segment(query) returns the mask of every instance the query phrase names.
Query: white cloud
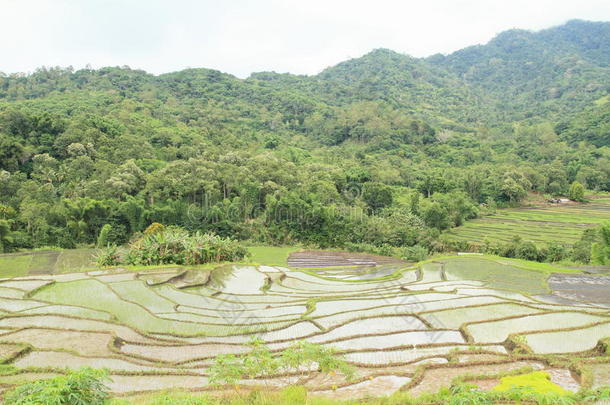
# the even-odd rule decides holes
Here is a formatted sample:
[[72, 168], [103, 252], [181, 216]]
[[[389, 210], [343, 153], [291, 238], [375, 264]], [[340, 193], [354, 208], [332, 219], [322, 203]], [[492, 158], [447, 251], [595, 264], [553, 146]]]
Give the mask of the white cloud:
[[254, 71], [269, 70], [302, 74], [312, 74], [348, 58], [360, 56], [374, 48], [383, 47], [421, 57], [439, 52], [448, 53], [469, 45], [486, 42], [499, 32], [511, 28], [540, 29], [576, 18], [595, 20], [610, 20], [610, 6], [603, 0], [451, 0], [403, 1], [387, 0], [365, 1], [355, 0], [121, 0], [0, 0], [2, 23], [0, 29], [0, 72], [31, 71], [40, 66], [70, 65], [81, 67], [89, 63], [96, 67], [112, 65], [127, 65], [159, 73], [191, 67], [214, 68], [243, 77]]

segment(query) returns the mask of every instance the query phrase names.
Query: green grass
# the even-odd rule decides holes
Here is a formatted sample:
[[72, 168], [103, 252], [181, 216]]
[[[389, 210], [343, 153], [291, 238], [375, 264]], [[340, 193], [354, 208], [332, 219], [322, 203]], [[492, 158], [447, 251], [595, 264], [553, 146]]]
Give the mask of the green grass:
[[4, 256], [0, 256], [0, 277], [5, 278], [23, 276], [28, 274], [30, 266], [32, 260], [32, 256], [28, 255], [17, 256], [9, 255]]
[[272, 266], [287, 266], [287, 259], [290, 253], [297, 251], [301, 248], [297, 247], [282, 247], [260, 246], [254, 246], [248, 248], [252, 256], [250, 257], [249, 261], [256, 264]]
[[466, 257], [462, 259], [445, 261], [445, 269], [448, 279], [454, 280], [454, 279], [477, 280], [484, 282], [486, 286], [490, 288], [511, 290], [531, 294], [543, 294], [548, 292], [548, 288], [546, 284], [546, 274], [540, 272], [516, 268], [508, 264], [498, 263], [498, 261], [477, 257]]
[[509, 390], [482, 391], [469, 384], [455, 384], [450, 388], [441, 388], [438, 392], [414, 397], [402, 391], [386, 397], [357, 399], [330, 399], [318, 397], [313, 393], [308, 393], [304, 388], [297, 386], [289, 387], [279, 391], [260, 389], [251, 391], [236, 389], [223, 395], [204, 393], [189, 393], [178, 391], [169, 391], [162, 393], [146, 394], [111, 400], [110, 405], [276, 405], [392, 405], [445, 404], [449, 405], [468, 404], [496, 404], [519, 403], [560, 404], [593, 403], [597, 401], [606, 401], [610, 396], [607, 386], [598, 390], [573, 394], [550, 382], [542, 371], [513, 377], [507, 383], [514, 383]]
[[446, 255], [436, 256], [426, 260], [417, 263], [415, 266], [420, 266], [427, 263], [443, 261], [447, 259], [468, 261], [473, 259], [494, 261], [498, 263], [512, 266], [519, 269], [536, 271], [548, 275], [551, 273], [581, 273], [581, 271], [576, 269], [563, 268], [552, 264], [547, 263], [535, 262], [521, 259], [509, 258], [486, 254], [480, 254], [482, 255], [470, 256]]
[[593, 227], [610, 220], [610, 198], [597, 198], [586, 204], [553, 206], [530, 208], [503, 209], [492, 215], [470, 221], [459, 227], [446, 232], [450, 239], [469, 242], [482, 243], [486, 239], [492, 242], [509, 242], [513, 237], [519, 235], [522, 239], [531, 241], [540, 246], [553, 242], [572, 244], [580, 239], [584, 230]]
[[94, 258], [95, 249], [69, 249], [60, 251], [55, 264], [55, 273], [65, 273], [89, 270], [95, 267]]
[[610, 96], [608, 95], [605, 96], [598, 99], [594, 100], [594, 104], [598, 106], [601, 106], [609, 102], [610, 102]]
[[501, 383], [494, 388], [495, 391], [508, 391], [515, 388], [529, 388], [538, 393], [543, 394], [552, 393], [562, 395], [570, 395], [570, 392], [555, 384], [550, 381], [550, 377], [548, 373], [541, 371], [537, 371], [531, 373], [514, 376], [509, 376], [501, 378]]
[[68, 249], [66, 250], [35, 250], [22, 253], [0, 255], [0, 277], [12, 277], [25, 276], [29, 274], [52, 274], [86, 271], [93, 269], [96, 266], [92, 263], [94, 251], [93, 249]]

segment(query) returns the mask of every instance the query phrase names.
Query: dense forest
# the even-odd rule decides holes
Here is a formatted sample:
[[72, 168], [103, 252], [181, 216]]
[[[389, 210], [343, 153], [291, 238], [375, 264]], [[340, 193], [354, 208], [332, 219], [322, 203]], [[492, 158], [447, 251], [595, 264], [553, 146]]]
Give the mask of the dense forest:
[[592, 191], [610, 191], [610, 23], [571, 21], [564, 25], [537, 32], [513, 30], [502, 33], [487, 44], [467, 48], [451, 54], [418, 59], [381, 48], [332, 67], [312, 77], [261, 71], [243, 79], [209, 69], [191, 69], [156, 76], [127, 66], [96, 69], [42, 68], [31, 74], [0, 74], [0, 251], [53, 246], [67, 248], [96, 244], [104, 227], [102, 244], [124, 244], [154, 222], [260, 243], [336, 247], [389, 253], [412, 259], [449, 247], [440, 232], [499, 207], [519, 204], [530, 192], [551, 196], [566, 196], [581, 186]]

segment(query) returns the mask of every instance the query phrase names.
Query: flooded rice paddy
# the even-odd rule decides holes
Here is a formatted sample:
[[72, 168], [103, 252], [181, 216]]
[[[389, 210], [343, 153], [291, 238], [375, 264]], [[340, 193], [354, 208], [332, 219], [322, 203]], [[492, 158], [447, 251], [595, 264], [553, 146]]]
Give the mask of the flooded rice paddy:
[[610, 336], [610, 277], [578, 274], [547, 274], [517, 267], [509, 261], [480, 257], [455, 257], [413, 266], [395, 259], [341, 252], [293, 252], [285, 266], [222, 265], [215, 269], [162, 268], [138, 270], [112, 269], [60, 275], [37, 273], [0, 280], [0, 346], [4, 362], [14, 366], [14, 373], [0, 377], [4, 390], [17, 383], [64, 372], [66, 368], [89, 366], [109, 369], [114, 382], [110, 385], [115, 394], [172, 388], [208, 389], [207, 369], [217, 354], [243, 354], [253, 336], [262, 339], [276, 353], [298, 339], [336, 347], [356, 369], [356, 379], [346, 382], [341, 375], [325, 376], [313, 375], [306, 385], [317, 394], [331, 397], [381, 395], [401, 389], [418, 393], [436, 390], [461, 375], [493, 376], [523, 368], [547, 370], [564, 386], [579, 387], [581, 370], [551, 366], [550, 358], [578, 357], [597, 387], [610, 383], [608, 369], [610, 362], [603, 339]]

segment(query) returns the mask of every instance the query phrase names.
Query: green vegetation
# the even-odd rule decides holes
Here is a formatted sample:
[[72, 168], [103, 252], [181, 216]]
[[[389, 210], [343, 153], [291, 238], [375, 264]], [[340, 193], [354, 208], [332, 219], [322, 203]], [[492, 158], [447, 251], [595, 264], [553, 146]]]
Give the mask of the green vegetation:
[[571, 200], [579, 202], [584, 202], [585, 200], [585, 189], [583, 185], [577, 181], [576, 181], [574, 182], [573, 182], [569, 189], [568, 196]]
[[0, 254], [8, 250], [6, 246], [9, 246], [13, 241], [11, 229], [11, 224], [6, 220], [2, 219], [0, 222]]
[[[206, 395], [162, 393], [125, 398], [123, 404], [178, 403], [230, 404], [249, 403], [390, 404], [445, 403], [460, 400], [482, 404], [521, 399], [573, 403], [591, 394], [587, 388], [607, 384], [602, 342], [608, 333], [610, 315], [599, 304], [608, 298], [585, 287], [576, 304], [554, 303], [548, 294], [547, 275], [563, 270], [549, 264], [487, 256], [441, 257], [418, 264], [419, 270], [394, 259], [378, 264], [379, 270], [392, 270], [376, 278], [343, 280], [279, 266], [225, 265], [132, 267], [37, 277], [2, 282], [0, 327], [5, 329], [0, 347], [6, 364], [0, 383], [10, 389], [19, 384], [54, 377], [84, 366], [108, 369], [109, 392], [135, 394], [142, 389], [211, 390]], [[545, 363], [563, 374], [566, 384], [583, 386], [578, 394], [559, 395], [516, 386], [505, 391], [483, 391], [464, 384], [529, 373]], [[336, 266], [338, 260], [370, 263], [377, 257], [340, 252], [304, 251], [296, 255], [301, 264], [315, 263], [320, 271], [351, 274], [356, 266]], [[291, 248], [260, 249], [259, 254], [280, 260]], [[566, 285], [574, 291], [579, 274], [570, 274]], [[168, 229], [155, 225], [144, 234], [159, 234]], [[583, 375], [581, 382], [570, 378], [569, 371]]]
[[502, 384], [491, 391], [482, 391], [472, 384], [464, 383], [457, 383], [436, 393], [414, 397], [406, 393], [397, 393], [388, 397], [372, 398], [357, 400], [336, 400], [321, 398], [311, 394], [302, 386], [291, 386], [278, 391], [260, 390], [256, 389], [220, 396], [205, 394], [191, 394], [175, 392], [142, 396], [130, 399], [110, 399], [104, 383], [108, 380], [104, 372], [90, 369], [84, 369], [77, 372], [71, 372], [66, 376], [29, 383], [19, 387], [7, 394], [4, 403], [17, 405], [36, 404], [79, 405], [193, 405], [266, 405], [270, 404], [285, 405], [394, 405], [441, 404], [450, 405], [473, 404], [480, 405], [502, 403], [507, 401], [530, 402], [541, 404], [564, 404], [591, 403], [610, 399], [610, 388], [602, 388], [577, 394], [564, 390], [550, 382], [546, 373], [536, 372], [524, 375], [504, 377]]
[[32, 262], [32, 255], [7, 255], [5, 256], [0, 256], [0, 274], [4, 277], [16, 277], [26, 275], [28, 274], [31, 262]]
[[[204, 234], [197, 232], [191, 235], [188, 231], [177, 227], [163, 227], [153, 232], [146, 231], [142, 237], [131, 244], [125, 255], [125, 261], [132, 265], [161, 265], [166, 264], [189, 265], [196, 265], [214, 262], [234, 262], [242, 260], [248, 254], [248, 250], [237, 242], [229, 238], [223, 238], [210, 233]], [[117, 254], [112, 250], [99, 258], [101, 265], [106, 265]]]
[[[569, 196], [579, 201], [585, 190], [610, 191], [610, 158], [608, 133], [610, 103], [599, 102], [607, 96], [607, 23], [573, 22], [541, 32], [508, 31], [484, 46], [464, 49], [451, 55], [417, 59], [382, 49], [329, 68], [315, 77], [262, 72], [243, 80], [208, 69], [192, 69], [156, 76], [127, 68], [73, 69], [41, 69], [30, 75], [0, 75], [0, 249], [10, 251], [51, 246], [66, 247], [125, 245], [155, 222], [261, 245], [302, 246], [384, 252], [415, 261], [432, 252], [456, 248], [438, 239], [439, 232], [464, 224], [466, 239], [470, 220], [480, 216], [474, 226], [485, 223], [497, 207], [517, 207], [530, 192], [551, 196]], [[574, 226], [548, 225], [558, 244], [571, 244], [581, 238]], [[505, 241], [528, 230], [507, 220], [497, 236]], [[549, 238], [536, 232], [528, 239], [538, 244]]]
[[[157, 76], [125, 67], [93, 69], [43, 68], [31, 74], [0, 75], [0, 277], [33, 276], [23, 280], [2, 280], [0, 304], [2, 370], [0, 384], [10, 390], [2, 399], [7, 404], [151, 404], [160, 405], [485, 404], [515, 402], [565, 404], [609, 399], [603, 342], [610, 327], [604, 283], [578, 290], [590, 280], [576, 273], [549, 283], [548, 274], [578, 272], [532, 261], [610, 264], [610, 104], [608, 100], [610, 24], [575, 21], [537, 33], [511, 29], [484, 45], [419, 60], [381, 48], [308, 77], [262, 71], [244, 79], [208, 69], [189, 69]], [[301, 257], [302, 271], [287, 268], [287, 256], [301, 247], [375, 253], [419, 263], [412, 266], [399, 260], [376, 261], [372, 256], [345, 257], [325, 267], [319, 257]], [[576, 394], [555, 387], [544, 373], [523, 374], [542, 367], [580, 375]], [[206, 394], [153, 394], [110, 400], [108, 394], [162, 388], [217, 389]], [[484, 252], [495, 256], [442, 257], [455, 250]], [[495, 390], [480, 390], [478, 384], [503, 379]], [[98, 265], [117, 268], [91, 271], [95, 245]], [[354, 392], [366, 397], [388, 394], [385, 398], [352, 399]]]
[[528, 388], [537, 393], [543, 394], [552, 393], [560, 395], [570, 395], [570, 392], [551, 382], [549, 374], [541, 371], [540, 371], [514, 376], [503, 377], [500, 384], [493, 388], [496, 391], [504, 392], [516, 388]]
[[103, 248], [107, 246], [108, 242], [108, 237], [112, 229], [111, 225], [107, 224], [105, 224], [100, 231], [99, 235], [97, 239], [96, 247], [99, 248]]
[[86, 368], [76, 371], [70, 371], [66, 375], [50, 379], [37, 381], [23, 385], [15, 389], [4, 396], [4, 403], [14, 405], [32, 405], [37, 404], [60, 405], [102, 405], [107, 404], [110, 397], [108, 390], [105, 384], [109, 380], [105, 371]]
[[[515, 268], [515, 266], [507, 263], [501, 263], [484, 258], [480, 259], [476, 258], [462, 257], [439, 261], [444, 264], [444, 270], [446, 275], [449, 280], [478, 280], [484, 282], [487, 287], [511, 290], [533, 294], [547, 293], [546, 280], [549, 275], [542, 272]], [[560, 271], [557, 269], [552, 269], [552, 271]]]
[[250, 251], [249, 261], [257, 264], [273, 266], [287, 266], [287, 259], [290, 253], [297, 251], [300, 248], [294, 247], [283, 247], [261, 246], [253, 246], [248, 248], [249, 253]]
[[92, 249], [71, 249], [61, 250], [58, 249], [54, 250], [48, 250], [32, 251], [24, 253], [0, 255], [0, 277], [14, 277], [32, 274], [41, 274], [73, 272], [89, 270], [95, 268], [95, 251]]
[[471, 384], [458, 383], [449, 388], [445, 388], [434, 394], [427, 394], [415, 397], [405, 393], [397, 393], [388, 397], [359, 399], [360, 400], [335, 400], [317, 397], [308, 393], [301, 387], [292, 387], [276, 392], [256, 391], [230, 395], [220, 398], [208, 395], [201, 395], [178, 393], [147, 396], [124, 402], [119, 400], [111, 404], [116, 405], [241, 405], [245, 404], [258, 405], [276, 404], [281, 405], [462, 405], [466, 404], [479, 405], [505, 404], [513, 401], [517, 403], [552, 404], [589, 404], [610, 399], [610, 392], [608, 388], [593, 391], [577, 395], [562, 395], [554, 393], [539, 393], [534, 390], [517, 388], [505, 392], [487, 391], [481, 391]]
[[238, 357], [230, 354], [217, 356], [214, 363], [209, 372], [211, 384], [223, 384], [233, 386], [246, 379], [263, 378], [270, 378], [280, 373], [292, 374], [298, 377], [297, 381], [289, 384], [301, 385], [311, 378], [311, 371], [313, 367], [320, 373], [332, 374], [339, 372], [343, 374], [349, 382], [353, 377], [354, 371], [336, 352], [332, 347], [315, 344], [304, 341], [299, 341], [292, 344], [278, 356], [274, 356], [266, 345], [261, 340], [253, 339], [248, 344], [251, 349], [247, 354]]
[[470, 221], [459, 227], [446, 231], [443, 237], [449, 245], [464, 250], [475, 250], [487, 253], [530, 260], [557, 262], [563, 260], [572, 260], [578, 262], [589, 262], [592, 244], [599, 240], [597, 228], [610, 219], [610, 198], [597, 198], [586, 204], [560, 204], [556, 206], [547, 206], [501, 209], [493, 214]]
[[592, 245], [592, 255], [594, 263], [601, 264], [610, 264], [610, 222], [608, 222], [599, 227], [600, 241]]

